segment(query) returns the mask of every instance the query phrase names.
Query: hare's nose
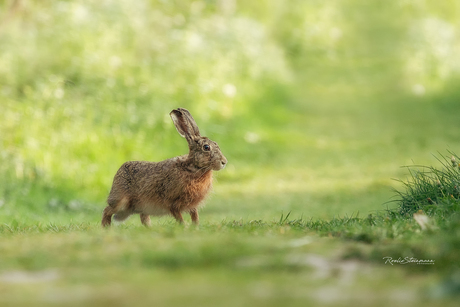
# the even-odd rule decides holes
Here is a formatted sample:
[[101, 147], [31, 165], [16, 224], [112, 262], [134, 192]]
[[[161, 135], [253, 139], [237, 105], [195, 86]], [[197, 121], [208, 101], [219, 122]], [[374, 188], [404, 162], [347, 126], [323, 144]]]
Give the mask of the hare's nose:
[[228, 162], [226, 158], [224, 157], [221, 161], [222, 168], [226, 166], [227, 162]]

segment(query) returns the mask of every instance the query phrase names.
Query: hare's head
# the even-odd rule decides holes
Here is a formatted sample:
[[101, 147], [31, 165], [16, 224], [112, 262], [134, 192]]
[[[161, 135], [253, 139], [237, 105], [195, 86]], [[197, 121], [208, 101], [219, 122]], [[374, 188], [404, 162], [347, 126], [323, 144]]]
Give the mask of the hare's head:
[[217, 143], [207, 138], [201, 136], [195, 121], [188, 110], [182, 108], [178, 108], [170, 112], [171, 117], [177, 130], [181, 136], [186, 138], [189, 146], [189, 157], [192, 161], [195, 167], [198, 169], [220, 170], [224, 168], [227, 163], [227, 160], [221, 151]]

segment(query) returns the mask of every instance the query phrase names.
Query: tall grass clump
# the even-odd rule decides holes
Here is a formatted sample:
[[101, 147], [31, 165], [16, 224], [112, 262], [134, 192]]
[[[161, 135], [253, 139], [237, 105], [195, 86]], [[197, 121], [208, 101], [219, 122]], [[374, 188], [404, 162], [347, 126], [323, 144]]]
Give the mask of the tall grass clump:
[[406, 181], [399, 181], [404, 184], [405, 190], [401, 191], [396, 191], [398, 198], [396, 201], [400, 204], [398, 210], [401, 215], [411, 215], [419, 210], [423, 210], [427, 214], [432, 215], [436, 214], [446, 216], [459, 211], [460, 203], [460, 170], [459, 157], [455, 153], [449, 152], [451, 157], [435, 158], [440, 162], [441, 167], [413, 165], [407, 167], [411, 177]]

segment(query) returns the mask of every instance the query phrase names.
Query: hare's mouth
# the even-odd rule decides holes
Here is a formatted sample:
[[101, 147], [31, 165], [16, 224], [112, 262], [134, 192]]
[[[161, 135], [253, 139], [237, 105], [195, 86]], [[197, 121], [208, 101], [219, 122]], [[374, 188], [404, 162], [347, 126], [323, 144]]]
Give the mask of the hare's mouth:
[[220, 161], [216, 161], [213, 166], [213, 170], [217, 171], [221, 170], [226, 167], [227, 162], [226, 160], [222, 160]]

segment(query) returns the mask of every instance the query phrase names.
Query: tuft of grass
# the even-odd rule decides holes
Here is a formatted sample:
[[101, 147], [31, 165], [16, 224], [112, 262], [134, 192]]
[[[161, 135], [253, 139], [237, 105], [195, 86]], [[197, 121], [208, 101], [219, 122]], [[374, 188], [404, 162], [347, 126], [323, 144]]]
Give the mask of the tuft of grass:
[[399, 213], [404, 216], [410, 216], [416, 212], [421, 210], [430, 215], [434, 215], [447, 216], [459, 211], [460, 207], [460, 171], [459, 156], [452, 152], [449, 152], [450, 158], [444, 157], [440, 158], [436, 157], [442, 167], [438, 168], [431, 166], [407, 166], [411, 177], [406, 181], [399, 180], [404, 186], [406, 190], [396, 192], [399, 198], [395, 201], [399, 203]]

